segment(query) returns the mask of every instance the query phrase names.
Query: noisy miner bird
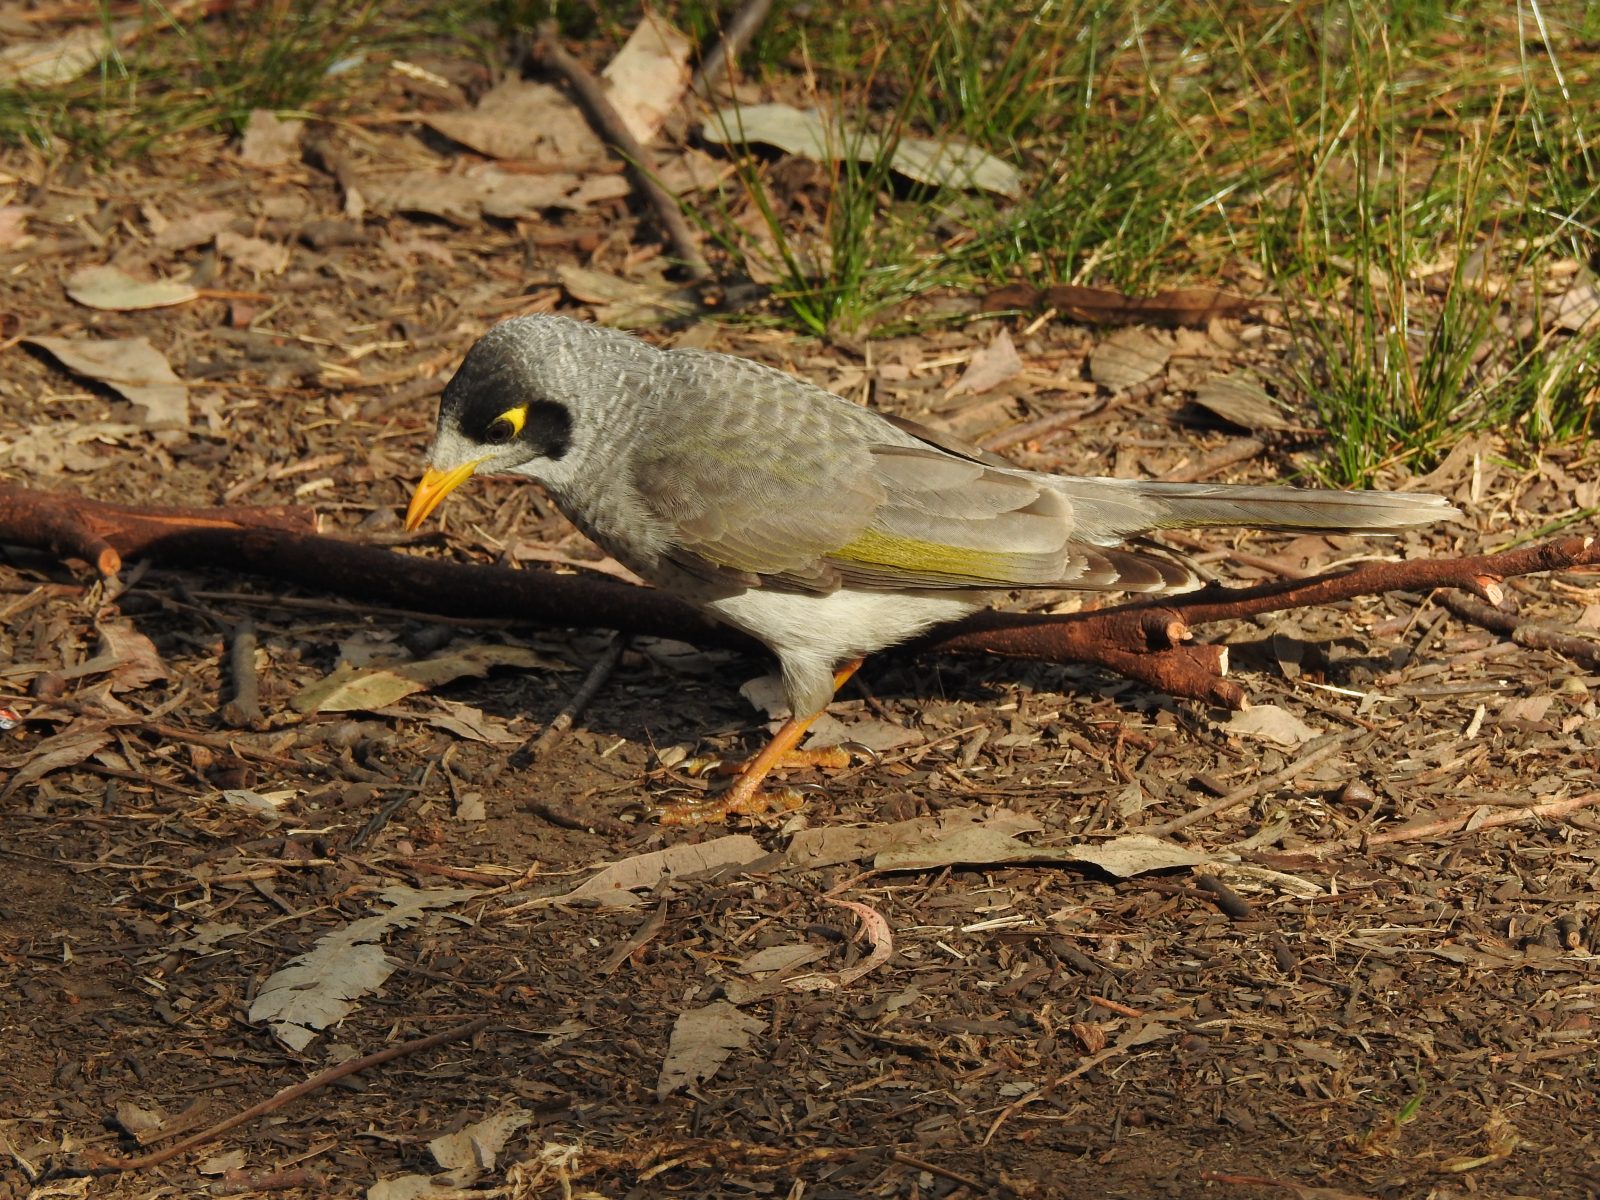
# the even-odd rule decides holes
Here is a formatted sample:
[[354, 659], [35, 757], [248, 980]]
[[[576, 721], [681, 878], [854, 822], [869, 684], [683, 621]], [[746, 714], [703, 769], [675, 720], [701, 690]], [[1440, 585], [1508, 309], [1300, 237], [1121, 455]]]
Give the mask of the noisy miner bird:
[[410, 501], [405, 528], [417, 529], [445, 496], [476, 473], [522, 476], [542, 483], [563, 512], [601, 547], [648, 581], [760, 640], [777, 655], [792, 716], [706, 815], [764, 811], [761, 780], [790, 752], [865, 655], [967, 614], [1011, 589], [1038, 588], [1151, 592], [1195, 585], [1189, 569], [1159, 554], [1121, 548], [1125, 541], [1159, 529], [1204, 527], [1387, 532], [1451, 517], [1457, 511], [1441, 496], [1075, 477], [1034, 472], [915, 424], [869, 411], [830, 392], [750, 360], [692, 349], [663, 350], [622, 332], [551, 315], [531, 315], [500, 322], [474, 345], [443, 393], [427, 470]]

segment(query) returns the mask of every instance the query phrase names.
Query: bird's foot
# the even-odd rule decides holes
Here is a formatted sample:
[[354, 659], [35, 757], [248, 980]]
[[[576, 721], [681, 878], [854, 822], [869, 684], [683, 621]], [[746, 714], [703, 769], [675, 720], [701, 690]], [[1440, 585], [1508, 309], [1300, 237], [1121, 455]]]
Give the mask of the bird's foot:
[[743, 778], [721, 795], [705, 801], [688, 801], [657, 808], [653, 814], [658, 823], [665, 826], [697, 826], [724, 823], [733, 816], [757, 816], [769, 813], [794, 811], [803, 805], [804, 797], [799, 789], [787, 787], [769, 791], [760, 787], [759, 782], [747, 789], [740, 789], [738, 784]]
[[[852, 751], [859, 748], [851, 744], [815, 749], [793, 749], [786, 752], [768, 769], [803, 768], [843, 769], [853, 765]], [[679, 767], [685, 773], [697, 779], [712, 776], [742, 776], [750, 767], [753, 759], [733, 761], [708, 756], [689, 759]]]
[[764, 790], [762, 784], [770, 770], [789, 767], [802, 768], [844, 769], [854, 764], [856, 754], [875, 759], [877, 754], [869, 748], [852, 743], [817, 749], [792, 749], [766, 762], [761, 754], [742, 762], [726, 764], [718, 760], [700, 760], [684, 765], [692, 775], [731, 774], [736, 776], [731, 786], [721, 795], [705, 801], [689, 801], [655, 809], [656, 820], [663, 825], [694, 826], [725, 823], [732, 816], [756, 816], [768, 813], [793, 811], [804, 805], [804, 791], [820, 791], [813, 784]]

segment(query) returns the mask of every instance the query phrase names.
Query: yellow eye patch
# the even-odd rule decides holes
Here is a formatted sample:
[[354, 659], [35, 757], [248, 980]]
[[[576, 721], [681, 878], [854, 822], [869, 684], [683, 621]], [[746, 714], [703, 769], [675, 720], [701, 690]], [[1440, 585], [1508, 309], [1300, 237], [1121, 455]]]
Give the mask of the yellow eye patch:
[[525, 425], [528, 413], [528, 405], [520, 405], [503, 412], [497, 419], [497, 423], [501, 421], [508, 423], [512, 430], [512, 437], [519, 436]]

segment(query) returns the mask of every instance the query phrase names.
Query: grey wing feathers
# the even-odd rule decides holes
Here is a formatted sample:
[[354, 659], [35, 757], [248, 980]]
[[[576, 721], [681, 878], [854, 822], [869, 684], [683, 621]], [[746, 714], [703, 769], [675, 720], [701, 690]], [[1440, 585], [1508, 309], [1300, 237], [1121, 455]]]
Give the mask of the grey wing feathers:
[[655, 356], [638, 386], [658, 403], [657, 423], [672, 434], [636, 447], [634, 475], [646, 505], [676, 531], [667, 554], [684, 570], [738, 587], [773, 586], [826, 593], [842, 585], [868, 589], [1061, 587], [1145, 591], [1187, 586], [1194, 582], [1188, 568], [1157, 554], [1119, 548], [1124, 541], [1163, 527], [1238, 526], [1266, 529], [1385, 531], [1428, 523], [1456, 513], [1443, 498], [1427, 495], [1166, 483], [1046, 475], [1008, 466], [994, 456], [907, 422], [889, 422], [828, 392], [744, 359], [682, 349]]
[[830, 438], [826, 411], [809, 392], [831, 395], [747, 360], [692, 351], [660, 355], [648, 376], [637, 383], [641, 392], [664, 398], [659, 420], [673, 435], [640, 445], [633, 455], [634, 480], [647, 507], [673, 527], [677, 539], [668, 554], [681, 568], [712, 581], [744, 586], [773, 585], [823, 592], [838, 588], [839, 576], [823, 561], [827, 552], [860, 534], [883, 497], [872, 478], [868, 448], [857, 440]]

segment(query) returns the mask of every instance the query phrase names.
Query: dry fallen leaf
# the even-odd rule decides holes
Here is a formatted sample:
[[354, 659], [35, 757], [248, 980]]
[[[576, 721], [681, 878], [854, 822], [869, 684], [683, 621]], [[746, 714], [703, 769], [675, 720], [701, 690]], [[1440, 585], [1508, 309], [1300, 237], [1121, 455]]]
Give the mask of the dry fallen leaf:
[[640, 328], [695, 313], [701, 308], [697, 290], [672, 283], [661, 277], [645, 280], [627, 279], [572, 264], [557, 265], [556, 273], [562, 284], [573, 298], [593, 307], [596, 321], [601, 324], [624, 328]]
[[975, 827], [952, 832], [944, 837], [923, 844], [889, 849], [878, 854], [873, 862], [877, 870], [924, 870], [959, 864], [1038, 863], [1056, 862], [1092, 865], [1121, 879], [1149, 872], [1206, 864], [1210, 856], [1149, 835], [1131, 833], [1100, 844], [1082, 844], [1069, 847], [1035, 847], [996, 830]]
[[25, 341], [44, 349], [70, 370], [107, 385], [144, 410], [145, 426], [186, 426], [188, 422], [188, 389], [171, 369], [163, 355], [144, 338], [98, 340], [45, 337], [28, 337]]
[[728, 1001], [717, 1000], [699, 1009], [687, 1010], [680, 1014], [671, 1032], [668, 1049], [656, 1087], [657, 1099], [663, 1100], [680, 1088], [700, 1083], [712, 1077], [733, 1052], [749, 1045], [755, 1034], [766, 1028], [763, 1020], [743, 1013]]
[[479, 708], [442, 698], [434, 698], [441, 711], [424, 717], [427, 723], [462, 738], [498, 746], [518, 746], [526, 739], [513, 732], [505, 721], [487, 715]]
[[171, 280], [144, 281], [135, 279], [114, 266], [101, 265], [83, 268], [72, 274], [66, 281], [66, 290], [75, 301], [88, 307], [106, 311], [135, 311], [171, 306], [190, 302], [198, 297], [199, 291], [189, 284]]
[[113, 693], [139, 689], [168, 678], [169, 673], [153, 642], [137, 630], [129, 618], [106, 620], [98, 627], [99, 639], [96, 656], [113, 660], [110, 670], [110, 686]]
[[135, 19], [116, 22], [108, 28], [97, 19], [89, 21], [54, 39], [16, 42], [0, 49], [0, 83], [23, 87], [51, 87], [70, 82], [80, 76], [113, 50], [114, 46], [138, 30], [142, 21]]
[[279, 274], [288, 268], [291, 260], [291, 250], [285, 245], [224, 230], [215, 234], [215, 244], [219, 254], [258, 276]]
[[361, 192], [374, 210], [381, 212], [420, 212], [463, 225], [474, 224], [485, 215], [506, 219], [534, 218], [547, 209], [562, 208], [578, 211], [600, 201], [627, 195], [631, 187], [621, 174], [605, 173], [585, 176], [558, 172], [531, 174], [509, 173], [492, 164], [481, 164], [460, 173], [447, 174], [429, 171], [409, 171], [396, 174], [363, 176], [359, 182]]
[[1574, 332], [1581, 332], [1593, 325], [1600, 324], [1600, 283], [1589, 282], [1571, 288], [1551, 304], [1548, 315], [1556, 326]]
[[10, 248], [22, 240], [26, 235], [26, 221], [34, 210], [24, 205], [2, 205], [0, 209], [0, 249]]
[[970, 361], [965, 371], [946, 394], [947, 398], [968, 394], [981, 394], [1013, 378], [1023, 370], [1024, 365], [1016, 350], [1008, 331], [1002, 328], [990, 344], [977, 352]]
[[393, 885], [378, 892], [378, 899], [393, 906], [381, 914], [359, 919], [322, 936], [310, 951], [291, 960], [264, 981], [249, 1010], [248, 1020], [268, 1022], [277, 1038], [296, 1052], [305, 1048], [321, 1030], [340, 1020], [353, 1009], [355, 1001], [380, 987], [399, 965], [378, 943], [389, 932], [414, 926], [428, 911], [453, 906], [479, 894], [473, 889], [417, 889]]
[[1007, 836], [1041, 831], [1043, 827], [1034, 819], [1004, 808], [984, 809], [946, 810], [934, 817], [920, 817], [892, 824], [858, 827], [832, 826], [801, 830], [793, 836], [782, 857], [782, 867], [806, 870], [848, 862], [866, 861], [894, 847], [911, 847], [934, 843], [957, 832], [977, 828]]
[[92, 471], [107, 465], [108, 460], [91, 453], [84, 448], [85, 443], [98, 442], [113, 445], [124, 442], [129, 435], [141, 433], [141, 427], [126, 423], [104, 422], [48, 423], [18, 432], [10, 440], [0, 439], [0, 460], [7, 460], [15, 470], [32, 472], [37, 475], [52, 475], [62, 471]]
[[1276, 705], [1258, 705], [1231, 714], [1224, 728], [1230, 734], [1256, 738], [1290, 749], [1294, 749], [1319, 736], [1323, 730], [1310, 726], [1293, 713]]
[[426, 660], [354, 668], [342, 665], [324, 679], [305, 687], [290, 700], [290, 707], [301, 714], [349, 711], [369, 711], [386, 708], [407, 696], [466, 677], [484, 677], [493, 669], [507, 667], [525, 670], [571, 671], [571, 666], [525, 647], [498, 645], [475, 645], [442, 653]]
[[695, 844], [678, 844], [662, 850], [638, 855], [606, 865], [592, 877], [559, 899], [563, 903], [584, 900], [600, 901], [612, 906], [630, 907], [642, 902], [636, 891], [652, 891], [668, 880], [744, 866], [766, 857], [766, 852], [750, 835], [734, 834]]
[[1060, 317], [1088, 324], [1163, 324], [1202, 328], [1216, 318], [1241, 316], [1255, 307], [1252, 301], [1210, 288], [1168, 289], [1149, 297], [1138, 297], [1108, 289], [1079, 285], [1058, 285], [1042, 288], [1024, 284], [1011, 284], [995, 290], [986, 296], [982, 307], [988, 312], [1015, 309], [1026, 311], [1054, 310]]
[[279, 166], [300, 161], [305, 121], [281, 118], [269, 110], [257, 109], [250, 114], [241, 139], [239, 154], [240, 161], [252, 166], [263, 167]]
[[1515, 698], [1506, 701], [1498, 714], [1497, 721], [1501, 724], [1524, 723], [1532, 724], [1544, 721], [1550, 709], [1555, 702], [1555, 695], [1547, 694]]
[[433, 113], [422, 116], [423, 122], [442, 134], [490, 158], [549, 164], [580, 173], [587, 165], [605, 162], [606, 150], [579, 111], [560, 89], [549, 84], [513, 79], [486, 92], [472, 111]]
[[1090, 353], [1090, 374], [1095, 382], [1113, 391], [1125, 390], [1152, 379], [1164, 369], [1172, 353], [1169, 343], [1140, 328], [1132, 328], [1116, 332], [1095, 346]]
[[1, 800], [21, 786], [34, 781], [55, 770], [79, 764], [110, 744], [112, 738], [103, 723], [79, 717], [60, 732], [44, 739], [22, 754], [0, 761], [0, 767], [16, 770], [0, 792]]
[[365, 1200], [482, 1200], [486, 1194], [481, 1188], [451, 1184], [445, 1176], [432, 1176], [413, 1173], [385, 1178], [371, 1185], [365, 1192]]
[[784, 980], [783, 987], [794, 992], [831, 991], [844, 988], [887, 962], [893, 953], [893, 936], [887, 921], [876, 909], [859, 902], [823, 898], [827, 903], [849, 909], [857, 915], [861, 922], [861, 934], [871, 946], [869, 955], [855, 965], [833, 973], [813, 973]]
[[661, 128], [668, 114], [680, 103], [690, 81], [689, 57], [693, 47], [689, 38], [647, 7], [631, 36], [601, 74], [608, 87], [607, 97], [626, 128], [642, 144], [648, 144]]
[[766, 947], [753, 953], [735, 965], [733, 969], [745, 975], [756, 975], [787, 970], [808, 964], [824, 956], [826, 952], [822, 947], [809, 943], [795, 943]]
[[1286, 418], [1279, 404], [1247, 373], [1237, 373], [1209, 378], [1200, 385], [1195, 394], [1195, 403], [1227, 422], [1252, 432], [1295, 428], [1294, 423]]
[[703, 123], [701, 133], [705, 140], [719, 144], [759, 143], [774, 146], [788, 153], [827, 163], [848, 159], [875, 163], [887, 150], [893, 170], [915, 181], [954, 188], [974, 188], [1016, 198], [1022, 194], [1021, 175], [1013, 166], [974, 147], [957, 142], [903, 137], [897, 141], [827, 116], [815, 109], [798, 109], [785, 103], [737, 106], [719, 111]]
[[469, 1183], [483, 1173], [494, 1170], [498, 1158], [512, 1135], [535, 1120], [534, 1114], [520, 1108], [510, 1107], [481, 1120], [465, 1126], [456, 1132], [435, 1137], [427, 1143], [429, 1151], [441, 1168], [452, 1173], [452, 1181], [457, 1184]]
[[170, 221], [162, 221], [158, 229], [156, 220], [151, 221], [153, 233], [152, 244], [154, 248], [165, 253], [201, 246], [210, 241], [221, 231], [227, 228], [238, 218], [238, 214], [225, 209], [211, 209], [182, 215]]

